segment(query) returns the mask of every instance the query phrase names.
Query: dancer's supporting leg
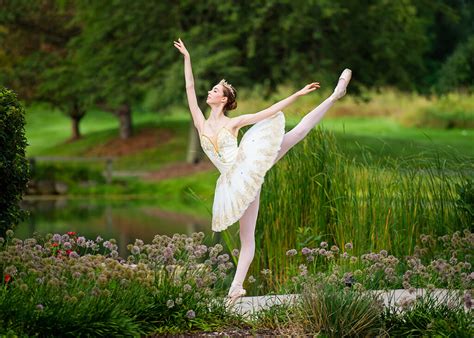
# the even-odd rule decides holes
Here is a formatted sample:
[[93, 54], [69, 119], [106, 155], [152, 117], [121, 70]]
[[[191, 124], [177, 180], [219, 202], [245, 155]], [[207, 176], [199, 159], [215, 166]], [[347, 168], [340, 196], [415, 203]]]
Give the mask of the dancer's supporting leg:
[[257, 193], [255, 200], [251, 203], [242, 216], [239, 221], [240, 225], [240, 235], [241, 247], [235, 276], [229, 291], [229, 296], [236, 288], [238, 289], [242, 288], [243, 283], [255, 253], [255, 227], [258, 214], [261, 188], [260, 188]]
[[304, 116], [301, 120], [295, 127], [285, 134], [281, 146], [281, 148], [274, 162], [275, 163], [285, 155], [289, 149], [290, 149], [304, 138], [315, 125], [321, 120], [324, 115], [335, 102], [345, 94], [345, 89], [351, 77], [351, 71], [347, 69], [341, 75], [333, 94], [313, 110]]

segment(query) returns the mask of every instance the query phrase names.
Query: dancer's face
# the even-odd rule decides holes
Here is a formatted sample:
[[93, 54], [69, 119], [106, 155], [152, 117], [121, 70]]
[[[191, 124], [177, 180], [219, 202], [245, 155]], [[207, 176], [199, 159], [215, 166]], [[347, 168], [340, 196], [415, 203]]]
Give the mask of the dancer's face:
[[221, 104], [221, 103], [225, 104], [227, 101], [227, 97], [224, 96], [223, 87], [221, 84], [216, 84], [212, 89], [208, 91], [208, 96], [206, 101], [209, 105], [214, 104]]

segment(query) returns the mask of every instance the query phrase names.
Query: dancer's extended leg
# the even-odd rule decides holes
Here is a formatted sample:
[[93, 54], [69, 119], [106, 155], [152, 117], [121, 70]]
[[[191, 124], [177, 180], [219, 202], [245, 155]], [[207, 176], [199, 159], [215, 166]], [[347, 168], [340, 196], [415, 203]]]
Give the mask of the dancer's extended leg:
[[298, 124], [285, 135], [282, 141], [281, 148], [274, 162], [275, 163], [285, 155], [288, 151], [290, 149], [304, 138], [315, 125], [321, 120], [324, 115], [335, 102], [345, 94], [345, 89], [351, 77], [351, 70], [344, 70], [332, 95], [324, 101], [313, 110], [304, 116]]
[[255, 227], [258, 214], [261, 188], [260, 188], [257, 193], [255, 200], [251, 203], [242, 216], [239, 221], [240, 225], [240, 236], [241, 246], [236, 273], [233, 280], [231, 289], [229, 291], [229, 296], [235, 287], [241, 288], [255, 253]]

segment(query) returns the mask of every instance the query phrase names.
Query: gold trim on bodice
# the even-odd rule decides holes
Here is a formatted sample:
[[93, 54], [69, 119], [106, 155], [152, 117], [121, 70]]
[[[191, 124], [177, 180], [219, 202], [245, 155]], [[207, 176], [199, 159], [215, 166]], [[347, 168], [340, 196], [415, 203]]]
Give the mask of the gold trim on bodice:
[[223, 127], [217, 132], [216, 137], [217, 142], [215, 144], [213, 141], [210, 137], [204, 134], [200, 134], [200, 137], [206, 137], [211, 143], [213, 145], [216, 152], [217, 154], [218, 152], [218, 144], [217, 146], [218, 139], [220, 132], [224, 129], [228, 131], [236, 140], [237, 138], [237, 136], [232, 133], [233, 132], [228, 129], [229, 128]]

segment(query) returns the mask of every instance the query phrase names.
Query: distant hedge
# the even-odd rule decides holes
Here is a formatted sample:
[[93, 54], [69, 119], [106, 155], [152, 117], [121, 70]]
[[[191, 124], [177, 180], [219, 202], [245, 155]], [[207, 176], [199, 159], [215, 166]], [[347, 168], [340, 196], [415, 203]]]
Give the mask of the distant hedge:
[[19, 203], [26, 188], [29, 177], [29, 168], [25, 153], [27, 142], [24, 132], [25, 120], [25, 113], [24, 109], [18, 100], [14, 92], [5, 88], [0, 88], [0, 236], [5, 237], [6, 230], [13, 228], [16, 224], [24, 218], [27, 213], [19, 207]]

